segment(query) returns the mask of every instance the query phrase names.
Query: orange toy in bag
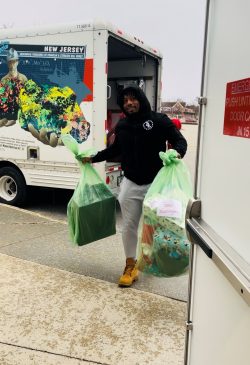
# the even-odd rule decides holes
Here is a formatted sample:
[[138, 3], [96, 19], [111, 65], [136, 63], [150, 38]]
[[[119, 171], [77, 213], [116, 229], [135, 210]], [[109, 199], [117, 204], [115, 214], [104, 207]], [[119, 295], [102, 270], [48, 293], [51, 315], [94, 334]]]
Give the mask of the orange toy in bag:
[[154, 231], [155, 231], [154, 226], [143, 223], [142, 230], [142, 241], [147, 244], [152, 245], [153, 241], [153, 237]]

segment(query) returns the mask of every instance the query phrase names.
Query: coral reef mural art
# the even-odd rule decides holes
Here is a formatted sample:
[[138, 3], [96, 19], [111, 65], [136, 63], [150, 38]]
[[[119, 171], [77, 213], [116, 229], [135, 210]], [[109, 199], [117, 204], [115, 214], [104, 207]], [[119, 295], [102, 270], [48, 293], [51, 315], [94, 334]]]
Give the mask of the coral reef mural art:
[[90, 124], [85, 118], [82, 110], [79, 104], [87, 96], [92, 94], [92, 90], [83, 83], [84, 73], [89, 71], [85, 68], [85, 58], [86, 50], [84, 46], [78, 47], [19, 45], [12, 45], [8, 44], [0, 54], [0, 62], [2, 66], [0, 73], [0, 127], [8, 127], [18, 122], [21, 128], [30, 133], [42, 143], [55, 147], [63, 144], [61, 138], [61, 134], [69, 134], [79, 143], [86, 141], [90, 133]]

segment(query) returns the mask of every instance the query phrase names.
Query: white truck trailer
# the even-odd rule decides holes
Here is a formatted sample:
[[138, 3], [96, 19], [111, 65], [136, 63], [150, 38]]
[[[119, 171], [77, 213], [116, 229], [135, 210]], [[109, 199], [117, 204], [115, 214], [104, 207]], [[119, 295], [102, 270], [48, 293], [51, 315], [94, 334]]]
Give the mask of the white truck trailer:
[[[81, 145], [83, 150], [93, 147], [96, 151], [104, 149], [107, 143], [112, 143], [112, 131], [120, 116], [121, 111], [117, 103], [117, 96], [120, 90], [128, 85], [137, 85], [145, 91], [153, 110], [160, 110], [161, 74], [162, 58], [159, 51], [144, 44], [144, 42], [136, 37], [128, 35], [121, 30], [109, 24], [95, 22], [43, 28], [2, 30], [0, 37], [0, 201], [12, 205], [22, 205], [27, 195], [27, 186], [33, 186], [74, 189], [79, 178], [78, 166], [72, 155], [62, 144], [61, 134], [70, 133]], [[96, 165], [97, 171], [116, 194], [122, 177], [122, 173], [119, 161], [110, 161]]]
[[250, 193], [250, 49], [249, 45], [250, 25], [249, 19], [250, 9], [250, 0], [209, 0], [207, 4], [207, 13], [204, 52], [203, 72], [200, 102], [201, 106], [194, 201], [190, 203], [187, 213], [187, 228], [192, 244], [192, 258], [191, 263], [185, 361], [185, 365], [250, 365]]

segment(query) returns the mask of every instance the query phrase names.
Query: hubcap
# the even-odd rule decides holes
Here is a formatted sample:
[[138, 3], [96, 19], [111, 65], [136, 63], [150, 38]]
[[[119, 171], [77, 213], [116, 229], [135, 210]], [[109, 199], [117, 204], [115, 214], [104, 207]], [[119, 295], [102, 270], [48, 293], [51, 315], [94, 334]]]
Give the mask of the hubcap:
[[16, 198], [17, 192], [17, 186], [15, 181], [12, 177], [8, 176], [4, 176], [0, 177], [0, 197], [5, 200], [7, 201], [11, 201]]

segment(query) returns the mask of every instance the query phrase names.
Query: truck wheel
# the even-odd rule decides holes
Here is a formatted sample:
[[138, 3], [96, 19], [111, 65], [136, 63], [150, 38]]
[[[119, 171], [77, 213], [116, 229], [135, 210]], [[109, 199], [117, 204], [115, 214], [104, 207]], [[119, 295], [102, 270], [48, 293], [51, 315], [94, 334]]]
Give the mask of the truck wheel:
[[17, 170], [12, 167], [2, 167], [0, 170], [0, 202], [10, 205], [20, 206], [24, 203], [26, 199], [27, 189], [26, 183], [22, 175]]

